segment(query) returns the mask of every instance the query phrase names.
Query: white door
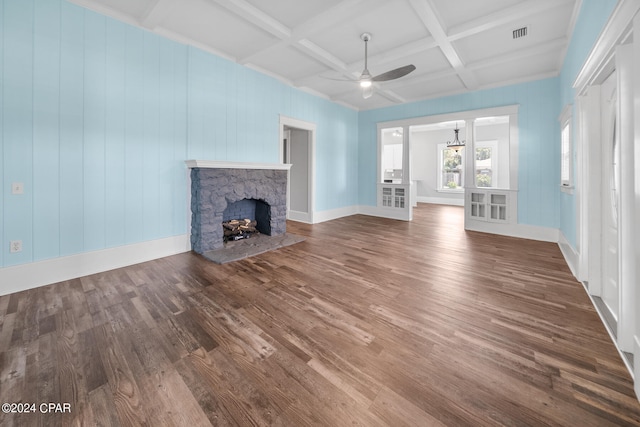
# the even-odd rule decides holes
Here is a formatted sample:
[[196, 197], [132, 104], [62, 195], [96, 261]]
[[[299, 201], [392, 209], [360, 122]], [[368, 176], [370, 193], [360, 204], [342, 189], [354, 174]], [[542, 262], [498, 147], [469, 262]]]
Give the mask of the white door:
[[618, 231], [619, 215], [620, 151], [619, 136], [617, 130], [617, 80], [615, 71], [601, 86], [601, 104], [602, 136], [601, 140], [602, 178], [601, 210], [602, 228], [601, 264], [602, 268], [602, 299], [617, 323], [619, 316], [619, 302], [620, 298], [619, 279], [619, 242]]

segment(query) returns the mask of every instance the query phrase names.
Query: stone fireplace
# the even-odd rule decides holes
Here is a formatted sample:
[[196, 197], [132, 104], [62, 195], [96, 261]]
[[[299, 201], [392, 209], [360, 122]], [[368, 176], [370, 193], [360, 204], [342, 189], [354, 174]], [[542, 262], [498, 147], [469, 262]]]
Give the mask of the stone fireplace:
[[273, 164], [216, 162], [191, 160], [186, 162], [190, 169], [191, 189], [191, 244], [194, 251], [201, 254], [208, 251], [224, 248], [222, 221], [245, 218], [258, 221], [257, 229], [263, 234], [274, 236], [282, 235], [286, 232], [287, 190], [287, 181], [289, 165]]

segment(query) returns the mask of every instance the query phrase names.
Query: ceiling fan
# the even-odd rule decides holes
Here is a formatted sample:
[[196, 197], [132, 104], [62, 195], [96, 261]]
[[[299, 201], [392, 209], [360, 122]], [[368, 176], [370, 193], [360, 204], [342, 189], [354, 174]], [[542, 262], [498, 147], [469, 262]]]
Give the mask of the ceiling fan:
[[363, 98], [367, 99], [373, 95], [373, 82], [379, 82], [393, 80], [400, 78], [414, 71], [417, 68], [412, 64], [397, 68], [375, 76], [371, 75], [368, 69], [367, 57], [368, 55], [368, 43], [371, 39], [371, 33], [364, 33], [359, 37], [365, 42], [365, 49], [364, 68], [358, 80], [362, 89]]

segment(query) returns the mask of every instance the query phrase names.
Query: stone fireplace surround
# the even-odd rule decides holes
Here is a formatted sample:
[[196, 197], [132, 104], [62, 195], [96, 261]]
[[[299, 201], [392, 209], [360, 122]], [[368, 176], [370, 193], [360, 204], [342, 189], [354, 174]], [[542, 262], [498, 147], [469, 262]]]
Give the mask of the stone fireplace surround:
[[269, 205], [270, 213], [270, 235], [274, 236], [286, 234], [287, 182], [290, 165], [278, 164], [219, 162], [195, 160], [185, 162], [190, 169], [191, 191], [191, 244], [194, 251], [201, 254], [224, 247], [222, 223], [224, 213], [228, 205], [246, 199], [263, 201]]

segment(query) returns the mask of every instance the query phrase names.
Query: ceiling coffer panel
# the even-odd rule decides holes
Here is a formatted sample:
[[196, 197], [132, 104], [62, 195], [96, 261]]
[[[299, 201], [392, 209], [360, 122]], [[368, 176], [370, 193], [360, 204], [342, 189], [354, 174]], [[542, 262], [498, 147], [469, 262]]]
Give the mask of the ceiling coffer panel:
[[[566, 23], [570, 20], [572, 12], [570, 8], [564, 6], [554, 9], [555, 13], [551, 16], [545, 13], [531, 16], [512, 22], [454, 42], [455, 48], [464, 59], [467, 64], [503, 55], [508, 55], [515, 52], [533, 48], [537, 46], [547, 44], [553, 40], [566, 38]], [[526, 36], [513, 39], [513, 32], [524, 27], [528, 28]]]
[[293, 82], [299, 79], [328, 70], [326, 66], [308, 55], [306, 55], [298, 49], [288, 44], [280, 43], [271, 48], [267, 49], [252, 56], [249, 63], [275, 74], [289, 76]]
[[278, 41], [276, 37], [248, 22], [238, 15], [212, 2], [204, 0], [181, 0], [181, 7], [176, 9], [174, 13], [160, 24], [161, 27], [174, 33], [184, 35], [189, 38], [233, 58], [240, 59], [254, 54]]
[[316, 0], [247, 0], [250, 4], [264, 13], [276, 19], [284, 25], [292, 29], [302, 25], [324, 11], [333, 7], [341, 3], [341, 0], [324, 0], [320, 1]]
[[460, 93], [465, 89], [460, 79], [457, 75], [452, 73], [448, 75], [433, 79], [426, 79], [407, 82], [408, 84], [393, 88], [393, 91], [402, 97], [408, 100], [414, 100], [431, 98], [449, 93]]

